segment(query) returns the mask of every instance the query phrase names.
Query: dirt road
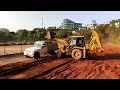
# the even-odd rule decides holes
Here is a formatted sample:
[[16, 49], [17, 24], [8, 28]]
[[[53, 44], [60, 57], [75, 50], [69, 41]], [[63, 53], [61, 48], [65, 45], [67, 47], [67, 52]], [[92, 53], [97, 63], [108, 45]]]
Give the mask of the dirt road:
[[[3, 79], [119, 79], [120, 77], [120, 45], [107, 44], [103, 46], [105, 50], [105, 51], [101, 53], [97, 53], [97, 56], [93, 57], [89, 60], [84, 59], [80, 60], [77, 61], [70, 57], [58, 58], [57, 58], [53, 56], [49, 56], [45, 58], [41, 58], [37, 60], [35, 60], [31, 58], [27, 58], [28, 60], [25, 59], [25, 61], [9, 64], [3, 65], [1, 65], [0, 70], [0, 78]], [[22, 56], [21, 58], [23, 58]]]

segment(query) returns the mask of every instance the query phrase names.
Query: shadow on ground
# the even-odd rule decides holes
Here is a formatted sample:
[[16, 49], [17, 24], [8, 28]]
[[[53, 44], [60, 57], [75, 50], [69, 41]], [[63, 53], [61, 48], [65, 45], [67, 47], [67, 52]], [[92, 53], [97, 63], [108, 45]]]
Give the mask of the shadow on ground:
[[91, 57], [95, 60], [113, 60], [117, 59], [120, 60], [120, 54], [106, 54], [103, 56], [99, 56]]

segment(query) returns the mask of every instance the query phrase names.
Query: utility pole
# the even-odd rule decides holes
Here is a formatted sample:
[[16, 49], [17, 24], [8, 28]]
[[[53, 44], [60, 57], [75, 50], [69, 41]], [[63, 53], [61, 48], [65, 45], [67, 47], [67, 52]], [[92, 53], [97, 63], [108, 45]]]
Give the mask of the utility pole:
[[42, 18], [42, 29], [43, 27], [43, 16]]

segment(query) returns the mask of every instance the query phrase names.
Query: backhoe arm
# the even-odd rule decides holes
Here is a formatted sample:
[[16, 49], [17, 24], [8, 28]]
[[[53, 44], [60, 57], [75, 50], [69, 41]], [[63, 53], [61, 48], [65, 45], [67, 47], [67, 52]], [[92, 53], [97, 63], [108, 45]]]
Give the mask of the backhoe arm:
[[93, 30], [92, 32], [91, 39], [89, 44], [89, 48], [92, 52], [95, 47], [95, 40], [98, 45], [101, 51], [104, 51], [104, 49], [103, 49], [99, 39], [98, 33], [97, 32]]

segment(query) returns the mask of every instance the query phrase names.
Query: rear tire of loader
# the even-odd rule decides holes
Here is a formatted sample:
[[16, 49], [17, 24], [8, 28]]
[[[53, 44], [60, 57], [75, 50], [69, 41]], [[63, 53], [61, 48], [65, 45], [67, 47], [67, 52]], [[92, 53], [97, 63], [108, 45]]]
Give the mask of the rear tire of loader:
[[90, 50], [86, 50], [86, 57], [89, 61], [90, 57], [91, 59], [90, 54]]
[[82, 51], [78, 49], [74, 49], [73, 51], [72, 49], [72, 57], [76, 60], [77, 60], [81, 59], [83, 55]]

